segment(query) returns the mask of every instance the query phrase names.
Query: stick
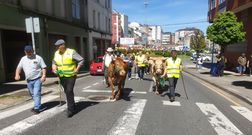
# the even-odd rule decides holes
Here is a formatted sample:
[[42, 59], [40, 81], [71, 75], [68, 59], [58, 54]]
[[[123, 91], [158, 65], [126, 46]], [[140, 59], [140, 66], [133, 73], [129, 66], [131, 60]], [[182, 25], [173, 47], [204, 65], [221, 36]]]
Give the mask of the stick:
[[188, 96], [186, 90], [184, 82], [184, 79], [181, 71], [180, 75], [181, 73], [181, 77], [183, 85], [184, 91], [187, 99], [188, 101]]
[[58, 79], [59, 87], [59, 92], [60, 90], [59, 95], [60, 99], [59, 104], [59, 106], [62, 106], [62, 95], [61, 97], [62, 93], [61, 93], [64, 88], [63, 87], [61, 84], [60, 78]]

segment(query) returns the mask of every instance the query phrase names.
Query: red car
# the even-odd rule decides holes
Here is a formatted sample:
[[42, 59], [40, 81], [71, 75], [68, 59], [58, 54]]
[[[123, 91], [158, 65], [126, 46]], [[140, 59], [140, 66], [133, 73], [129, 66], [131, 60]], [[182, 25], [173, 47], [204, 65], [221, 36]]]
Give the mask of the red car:
[[97, 58], [91, 61], [89, 70], [91, 75], [99, 75], [97, 74], [102, 75], [104, 74], [103, 63], [103, 56], [98, 56]]

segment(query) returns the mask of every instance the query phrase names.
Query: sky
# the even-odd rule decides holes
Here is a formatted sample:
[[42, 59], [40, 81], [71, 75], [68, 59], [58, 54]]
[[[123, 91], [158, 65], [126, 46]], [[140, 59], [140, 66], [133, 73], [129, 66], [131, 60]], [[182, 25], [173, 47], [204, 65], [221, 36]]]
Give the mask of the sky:
[[[208, 26], [209, 25], [207, 21], [208, 4], [208, 0], [112, 0], [112, 4], [113, 8], [114, 9], [119, 12], [128, 16], [129, 18], [129, 22], [133, 22], [134, 21], [138, 22], [142, 24], [157, 25], [161, 25], [164, 32], [174, 32], [179, 29], [187, 27], [195, 27], [200, 29], [205, 33]], [[144, 3], [146, 1], [148, 1], [149, 5], [145, 8]], [[193, 22], [201, 22], [199, 23], [191, 23]], [[178, 25], [178, 24], [182, 24], [183, 25]]]

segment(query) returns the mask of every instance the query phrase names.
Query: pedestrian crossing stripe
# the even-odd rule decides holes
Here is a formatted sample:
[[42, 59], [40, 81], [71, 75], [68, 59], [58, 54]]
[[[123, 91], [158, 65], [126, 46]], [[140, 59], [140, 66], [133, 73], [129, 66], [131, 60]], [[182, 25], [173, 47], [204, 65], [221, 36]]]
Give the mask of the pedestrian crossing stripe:
[[172, 102], [168, 101], [163, 101], [163, 105], [176, 106], [181, 106], [180, 102], [176, 101]]
[[[29, 103], [13, 108], [2, 112], [0, 112], [0, 120], [7, 118], [11, 116], [19, 113], [29, 109], [32, 108], [34, 103], [33, 102], [29, 102]], [[60, 96], [53, 96], [49, 95], [51, 96], [42, 96], [41, 101], [42, 104], [54, 99], [58, 98]]]
[[[93, 93], [111, 93], [111, 90], [99, 90], [89, 89], [86, 89], [82, 90], [82, 92]], [[130, 94], [147, 94], [147, 92], [141, 91], [130, 91]]]
[[248, 109], [244, 107], [236, 106], [231, 106], [231, 108], [232, 108], [240, 114], [251, 122], [252, 122], [252, 111], [251, 111]]
[[200, 103], [196, 103], [196, 104], [200, 109], [207, 117], [207, 118], [211, 125], [217, 133], [219, 135], [243, 135], [243, 134], [228, 118], [215, 107], [216, 106], [212, 104]]

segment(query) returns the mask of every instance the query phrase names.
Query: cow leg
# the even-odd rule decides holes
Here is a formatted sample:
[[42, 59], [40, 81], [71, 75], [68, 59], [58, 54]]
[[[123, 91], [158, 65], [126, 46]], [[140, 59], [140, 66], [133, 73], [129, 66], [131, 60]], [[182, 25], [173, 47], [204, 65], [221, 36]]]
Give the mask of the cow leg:
[[114, 79], [110, 78], [109, 79], [109, 83], [112, 91], [110, 99], [114, 99], [115, 98], [114, 85]]
[[152, 77], [155, 85], [155, 90], [154, 90], [156, 95], [157, 95], [161, 94], [158, 92], [159, 87], [158, 89], [158, 86], [159, 85], [158, 82], [154, 76]]
[[117, 94], [115, 98], [117, 99], [115, 100], [119, 100], [121, 96], [121, 88], [122, 84], [120, 79], [120, 82], [118, 84], [118, 89]]

